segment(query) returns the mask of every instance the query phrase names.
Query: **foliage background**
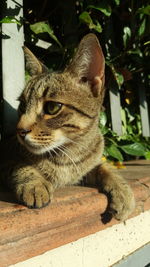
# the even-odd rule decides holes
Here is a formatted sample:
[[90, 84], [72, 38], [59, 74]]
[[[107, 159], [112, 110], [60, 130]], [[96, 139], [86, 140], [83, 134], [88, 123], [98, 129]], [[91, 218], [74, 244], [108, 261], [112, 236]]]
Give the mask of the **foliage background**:
[[[19, 24], [24, 23], [25, 40], [26, 45], [48, 66], [50, 70], [62, 69], [72, 56], [81, 38], [87, 33], [92, 32], [96, 34], [100, 41], [106, 60], [106, 95], [104, 105], [104, 109], [101, 113], [100, 120], [100, 126], [105, 138], [106, 145], [105, 154], [107, 158], [121, 161], [124, 159], [130, 159], [133, 157], [142, 157], [150, 159], [150, 139], [142, 137], [142, 130], [139, 112], [139, 106], [138, 89], [144, 85], [146, 89], [147, 99], [150, 104], [150, 90], [148, 90], [150, 77], [149, 69], [150, 55], [150, 42], [149, 38], [150, 30], [150, 6], [147, 0], [143, 1], [129, 0], [67, 0], [63, 1], [59, 0], [51, 1], [45, 0], [41, 1], [37, 0], [26, 0], [24, 3], [24, 16], [23, 21], [15, 21]], [[116, 90], [120, 90], [122, 109], [122, 116], [123, 136], [119, 136], [111, 130], [111, 126], [110, 109], [108, 91], [112, 84]], [[0, 22], [14, 22], [15, 17], [7, 17]], [[40, 40], [44, 41], [44, 45], [48, 43], [48, 48], [45, 49], [38, 46]]]

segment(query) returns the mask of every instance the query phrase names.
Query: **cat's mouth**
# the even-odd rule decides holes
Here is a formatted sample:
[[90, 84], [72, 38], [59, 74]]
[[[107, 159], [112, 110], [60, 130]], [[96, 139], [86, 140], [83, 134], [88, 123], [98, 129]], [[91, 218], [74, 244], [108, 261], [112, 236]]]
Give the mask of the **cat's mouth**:
[[44, 145], [41, 141], [41, 143], [37, 143], [33, 138], [33, 141], [30, 137], [26, 136], [23, 140], [19, 135], [18, 138], [18, 139], [21, 144], [25, 146], [28, 151], [32, 153], [37, 155], [41, 155], [51, 151], [53, 151], [60, 146], [66, 143], [66, 138], [62, 136], [59, 140], [52, 141], [45, 144]]
[[43, 145], [30, 142], [25, 141], [24, 144], [24, 145], [27, 149], [29, 151], [34, 154], [35, 154], [39, 155], [44, 153], [47, 146], [43, 146]]

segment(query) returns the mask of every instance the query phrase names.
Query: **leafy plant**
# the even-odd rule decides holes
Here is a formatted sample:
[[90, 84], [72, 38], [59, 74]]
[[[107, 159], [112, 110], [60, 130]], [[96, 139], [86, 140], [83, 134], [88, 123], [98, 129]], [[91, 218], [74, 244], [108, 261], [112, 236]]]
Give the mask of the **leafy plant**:
[[61, 48], [62, 46], [61, 44], [55, 35], [54, 34], [53, 30], [48, 23], [44, 22], [36, 22], [38, 23], [30, 24], [30, 29], [36, 34], [44, 33], [48, 33], [51, 38], [55, 41], [56, 41], [56, 42]]
[[[51, 1], [46, 0], [42, 2], [35, 0], [31, 1], [27, 0], [24, 3], [24, 19], [25, 41], [27, 46], [52, 70], [63, 68], [72, 56], [81, 38], [87, 33], [92, 32], [96, 34], [99, 39], [103, 49], [106, 61], [106, 95], [104, 105], [104, 110], [100, 116], [100, 126], [105, 138], [106, 147], [105, 154], [108, 158], [120, 161], [136, 157], [141, 157], [150, 159], [150, 139], [142, 137], [142, 130], [139, 109], [139, 100], [137, 88], [146, 88], [146, 96], [149, 103], [150, 101], [150, 91], [148, 90], [150, 78], [149, 70], [150, 54], [150, 26], [150, 6], [148, 0], [142, 1], [100, 0], [81, 0], [75, 1], [71, 0], [67, 2], [59, 0]], [[121, 113], [122, 119], [123, 135], [119, 136], [112, 131], [110, 115], [110, 109], [108, 91], [113, 85], [116, 92], [120, 91], [122, 108]], [[3, 18], [0, 23], [21, 23], [12, 16]], [[41, 40], [50, 44], [47, 50], [37, 46]]]
[[[100, 125], [101, 131], [104, 136], [105, 140], [105, 145], [106, 143], [104, 154], [105, 157], [111, 160], [123, 161], [125, 159], [130, 159], [134, 156], [135, 157], [143, 157], [146, 159], [150, 159], [150, 145], [149, 138], [144, 138], [141, 134], [141, 127], [140, 116], [136, 116], [134, 119], [131, 114], [131, 121], [126, 119], [126, 123], [124, 131], [126, 133], [122, 136], [118, 136], [115, 132], [113, 132], [107, 119], [107, 116], [105, 112], [101, 112], [100, 117]], [[127, 111], [126, 109], [126, 114], [124, 115], [130, 114], [128, 109]], [[138, 123], [140, 127], [136, 127], [137, 122]], [[130, 124], [132, 120], [132, 128]]]

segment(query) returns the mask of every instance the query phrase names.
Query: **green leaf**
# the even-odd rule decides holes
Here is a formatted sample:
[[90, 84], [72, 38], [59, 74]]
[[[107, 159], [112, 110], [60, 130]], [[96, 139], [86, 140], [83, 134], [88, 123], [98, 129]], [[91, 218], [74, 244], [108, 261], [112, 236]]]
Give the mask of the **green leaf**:
[[120, 5], [120, 0], [114, 0], [114, 1], [118, 7], [119, 3]]
[[107, 122], [107, 116], [105, 112], [103, 111], [101, 112], [100, 113], [100, 120], [99, 118], [100, 124], [101, 126], [105, 126]]
[[105, 127], [100, 127], [101, 133], [103, 136], [106, 135], [109, 131], [108, 127], [107, 127], [103, 126]]
[[127, 130], [128, 134], [133, 136], [133, 128], [132, 124], [128, 124], [127, 126]]
[[122, 74], [118, 72], [116, 72], [115, 75], [117, 82], [119, 86], [120, 88], [124, 82], [124, 78]]
[[106, 148], [107, 153], [112, 157], [120, 161], [123, 161], [123, 157], [121, 153], [117, 147], [113, 144], [111, 146], [107, 147]]
[[113, 64], [108, 65], [110, 66], [111, 70], [118, 85], [119, 89], [120, 89], [124, 81], [124, 78], [122, 74], [116, 70]]
[[107, 116], [105, 112], [101, 111], [100, 113], [99, 122], [100, 126], [99, 124], [101, 131], [101, 132], [103, 135], [107, 134], [109, 130], [107, 126], [106, 127], [107, 120]]
[[25, 81], [27, 82], [31, 77], [28, 72], [29, 71], [25, 71]]
[[141, 51], [140, 49], [136, 48], [137, 49], [129, 50], [128, 49], [127, 54], [132, 55], [140, 55]]
[[86, 8], [94, 9], [99, 11], [103, 13], [104, 15], [109, 16], [110, 16], [112, 11], [110, 6], [104, 1], [103, 2], [101, 1], [99, 5], [93, 6], [95, 5], [90, 5]]
[[112, 130], [110, 130], [110, 132], [112, 135], [112, 137], [108, 137], [108, 136], [104, 139], [106, 140], [111, 144], [115, 144], [113, 145], [117, 146], [116, 139], [115, 141], [113, 137], [115, 136], [116, 138], [116, 135], [114, 135]]
[[38, 22], [34, 24], [32, 24], [30, 25], [30, 29], [36, 34], [44, 33], [48, 33], [52, 39], [56, 41], [56, 42], [61, 48], [62, 46], [61, 44], [55, 35], [54, 34], [53, 30], [48, 23], [44, 22]]
[[150, 160], [150, 151], [147, 151], [145, 154], [145, 158], [148, 160]]
[[89, 29], [93, 29], [98, 32], [102, 32], [102, 28], [99, 22], [97, 20], [95, 25], [95, 23], [94, 23], [90, 15], [87, 11], [85, 11], [81, 13], [79, 17], [79, 19], [82, 23], [86, 24], [89, 28]]
[[149, 45], [150, 43], [150, 41], [148, 41], [143, 44], [145, 45]]
[[146, 27], [146, 18], [144, 18], [138, 30], [138, 32], [139, 36], [143, 35], [145, 31]]
[[131, 29], [128, 27], [124, 27], [124, 28], [123, 32], [124, 30], [123, 39], [124, 47], [126, 47], [129, 40], [131, 36]]
[[79, 19], [82, 23], [86, 24], [89, 28], [89, 29], [93, 29], [100, 33], [101, 31], [102, 33], [102, 28], [99, 22], [97, 20], [95, 25], [95, 23], [94, 23], [90, 15], [87, 11], [85, 11], [81, 13], [79, 17]]
[[99, 22], [96, 20], [96, 24], [94, 24], [94, 28], [97, 32], [101, 33], [102, 32], [102, 28]]
[[145, 154], [145, 146], [140, 143], [132, 143], [132, 144], [120, 146], [121, 149], [126, 153], [130, 155], [137, 156], [144, 156]]
[[133, 122], [135, 119], [135, 115], [136, 114], [132, 113], [131, 112], [126, 106], [125, 111], [126, 112], [129, 122]]
[[86, 11], [85, 11], [81, 13], [79, 17], [80, 21], [88, 25], [93, 24], [93, 22], [88, 12]]
[[137, 10], [137, 13], [142, 13], [143, 14], [150, 15], [150, 5], [146, 5], [148, 6], [140, 8]]
[[15, 18], [16, 17], [11, 16], [7, 16], [1, 20], [0, 19], [0, 23], [15, 23], [19, 25], [21, 25], [20, 21]]

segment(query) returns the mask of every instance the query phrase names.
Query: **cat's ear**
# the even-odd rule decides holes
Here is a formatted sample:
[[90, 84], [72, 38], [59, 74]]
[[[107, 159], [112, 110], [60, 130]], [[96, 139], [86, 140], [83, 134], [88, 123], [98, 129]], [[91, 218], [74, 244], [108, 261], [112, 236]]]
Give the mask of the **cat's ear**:
[[104, 85], [105, 61], [103, 53], [101, 47], [97, 38], [96, 35], [92, 34], [87, 34], [81, 41], [75, 55], [69, 66], [65, 69], [74, 75], [78, 78], [80, 82], [84, 82], [88, 81], [91, 86], [92, 91], [94, 96], [96, 97], [100, 94], [101, 90]]
[[36, 57], [27, 47], [23, 46], [24, 55], [25, 55], [26, 68], [29, 72], [29, 73], [31, 76], [41, 74], [47, 72], [48, 72], [48, 70], [46, 66], [39, 61]]

